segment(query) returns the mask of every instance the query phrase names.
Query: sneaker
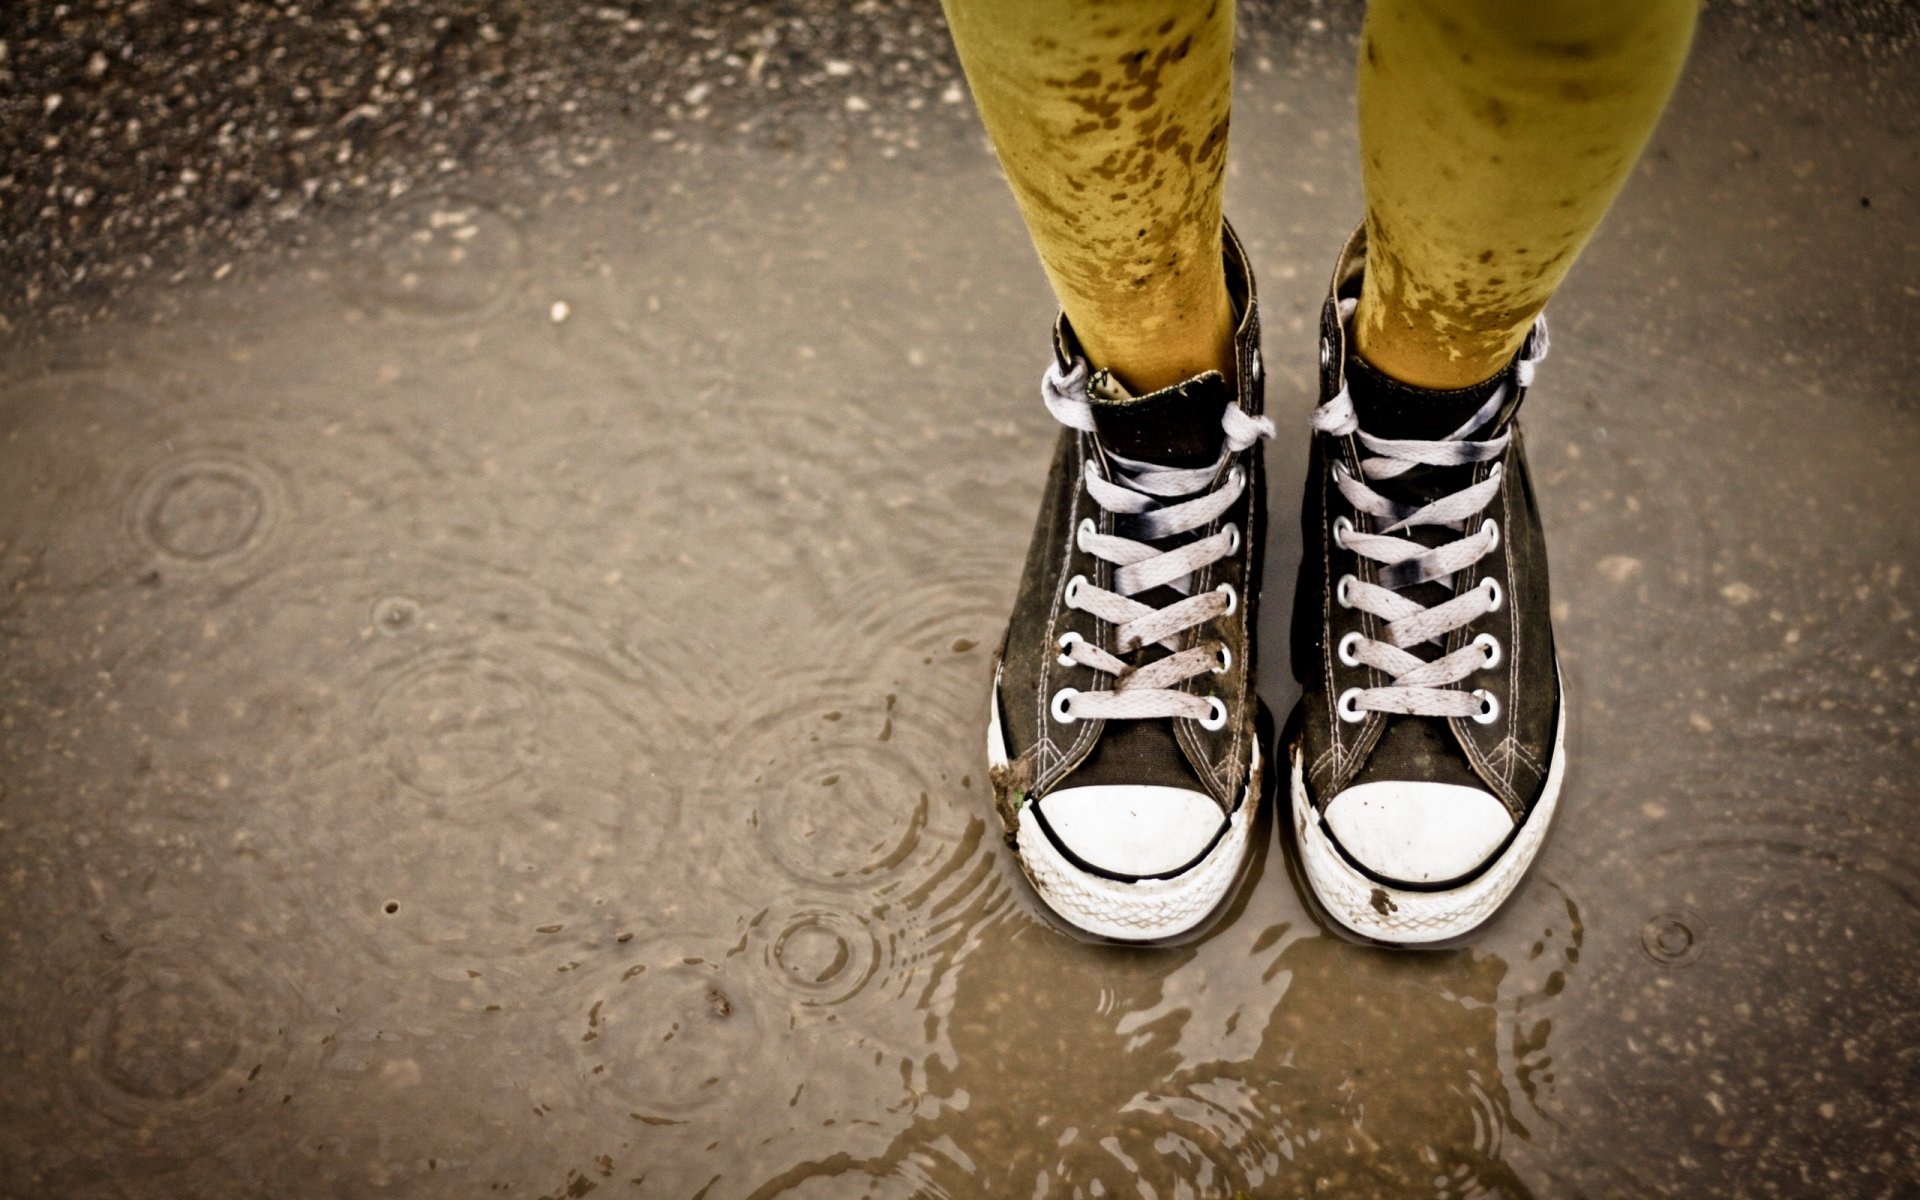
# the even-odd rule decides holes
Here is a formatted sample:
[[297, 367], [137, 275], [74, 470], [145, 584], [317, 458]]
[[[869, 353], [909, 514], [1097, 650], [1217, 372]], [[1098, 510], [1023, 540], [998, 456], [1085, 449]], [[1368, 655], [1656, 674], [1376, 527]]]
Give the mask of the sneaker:
[[1263, 542], [1264, 474], [1259, 445], [1274, 429], [1261, 413], [1262, 377], [1254, 287], [1241, 247], [1229, 228], [1223, 234], [1228, 279], [1239, 319], [1234, 341], [1237, 386], [1213, 371], [1137, 399], [1086, 362], [1064, 315], [1055, 326], [1055, 360], [1043, 379], [1044, 402], [1065, 428], [1060, 436], [1014, 612], [996, 664], [988, 737], [990, 776], [1006, 836], [1039, 897], [1064, 921], [1088, 935], [1124, 941], [1161, 940], [1194, 931], [1224, 899], [1248, 862], [1261, 773], [1252, 639]]
[[1346, 327], [1357, 301], [1365, 253], [1364, 229], [1344, 250], [1322, 315], [1321, 390], [1303, 508], [1304, 548], [1293, 623], [1293, 662], [1305, 693], [1290, 728], [1292, 819], [1304, 875], [1324, 910], [1345, 930], [1382, 943], [1417, 944], [1454, 940], [1485, 922], [1512, 892], [1543, 844], [1562, 783], [1565, 712], [1550, 620], [1545, 548], [1515, 416], [1547, 345], [1545, 322], [1537, 323], [1514, 360], [1490, 381], [1458, 391], [1428, 391], [1393, 382], [1349, 352]]

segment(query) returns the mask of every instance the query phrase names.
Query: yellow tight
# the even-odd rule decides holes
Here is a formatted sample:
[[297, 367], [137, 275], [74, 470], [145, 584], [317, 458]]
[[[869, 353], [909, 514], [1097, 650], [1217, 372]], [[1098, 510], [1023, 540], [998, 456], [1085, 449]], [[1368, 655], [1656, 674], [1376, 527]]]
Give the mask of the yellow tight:
[[1564, 277], [1632, 169], [1680, 72], [1692, 32], [1698, 0], [1373, 0], [1363, 32], [1357, 87], [1370, 249], [1355, 330], [1360, 354], [1387, 375], [1421, 387], [1462, 387], [1490, 377], [1505, 364]]
[[1220, 249], [1221, 194], [1226, 154], [1233, 32], [1232, 0], [944, 0], [947, 17], [974, 96], [1055, 292], [1090, 358], [1139, 395], [1231, 363], [1232, 322]]
[[[1371, 250], [1356, 330], [1359, 353], [1389, 375], [1421, 387], [1458, 387], [1485, 379], [1502, 366], [1562, 279], [1632, 169], [1683, 64], [1699, 0], [1372, 0], [1359, 63], [1360, 126]], [[1232, 0], [943, 0], [964, 69], [1049, 278], [1091, 358], [1141, 393], [1229, 363], [1230, 310], [1219, 255], [1219, 224], [1231, 82]]]

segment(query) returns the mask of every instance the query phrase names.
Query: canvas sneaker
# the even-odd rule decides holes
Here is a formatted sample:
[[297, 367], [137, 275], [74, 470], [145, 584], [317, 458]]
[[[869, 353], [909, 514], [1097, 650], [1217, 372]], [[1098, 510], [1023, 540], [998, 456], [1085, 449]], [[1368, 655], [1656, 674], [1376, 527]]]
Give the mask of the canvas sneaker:
[[990, 776], [1005, 834], [1039, 897], [1064, 921], [1087, 934], [1124, 941], [1161, 940], [1193, 931], [1222, 903], [1249, 860], [1262, 766], [1252, 643], [1263, 541], [1264, 477], [1261, 444], [1274, 430], [1264, 415], [1254, 284], [1237, 239], [1229, 228], [1222, 234], [1228, 279], [1238, 318], [1234, 341], [1235, 383], [1213, 371], [1138, 398], [1088, 363], [1064, 315], [1056, 324], [1053, 361], [1043, 380], [1043, 400], [1062, 429], [1009, 628], [997, 658], [988, 732]]
[[1504, 370], [1480, 386], [1452, 391], [1421, 390], [1390, 380], [1352, 353], [1348, 329], [1365, 263], [1364, 229], [1344, 250], [1322, 313], [1320, 394], [1303, 508], [1303, 555], [1292, 630], [1292, 657], [1304, 694], [1288, 730], [1292, 824], [1304, 876], [1323, 909], [1345, 930], [1382, 943], [1421, 944], [1457, 939], [1486, 921], [1514, 889], [1539, 851], [1554, 813], [1564, 772], [1565, 706], [1550, 620], [1546, 552], [1516, 416], [1548, 343], [1542, 320]]

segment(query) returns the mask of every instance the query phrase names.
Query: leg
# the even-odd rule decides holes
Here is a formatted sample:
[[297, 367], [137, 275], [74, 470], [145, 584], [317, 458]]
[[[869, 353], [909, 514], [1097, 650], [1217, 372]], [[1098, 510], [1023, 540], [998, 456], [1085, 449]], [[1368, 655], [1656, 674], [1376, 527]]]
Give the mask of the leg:
[[1678, 77], [1691, 36], [1699, 0], [1374, 0], [1368, 11], [1359, 66], [1360, 127], [1368, 212], [1368, 263], [1355, 328], [1360, 356], [1392, 378], [1426, 388], [1458, 388], [1489, 378], [1507, 363], [1623, 185]]
[[944, 0], [946, 14], [975, 99], [1057, 296], [1089, 356], [1137, 394], [1156, 390], [1209, 370], [1230, 368], [1233, 319], [1221, 259], [1221, 199], [1229, 110], [1233, 26], [1231, 0], [1195, 4], [1172, 0]]
[[1334, 921], [1368, 938], [1405, 945], [1444, 942], [1478, 929], [1511, 895], [1541, 847], [1561, 798], [1568, 717], [1554, 644], [1545, 542], [1518, 417], [1545, 345], [1526, 333], [1626, 177], [1677, 74], [1693, 24], [1695, 0], [1375, 0], [1367, 20], [1360, 71], [1361, 124], [1369, 207], [1367, 236], [1349, 241], [1323, 309], [1322, 389], [1302, 520], [1305, 546], [1294, 621], [1294, 665], [1304, 690], [1290, 745], [1291, 805], [1303, 876]]
[[1021, 583], [997, 660], [986, 742], [990, 781], [1003, 831], [1039, 898], [1066, 923], [1104, 938], [1149, 941], [1191, 933], [1223, 905], [1252, 856], [1264, 750], [1252, 671], [1265, 508], [1261, 443], [1274, 429], [1261, 413], [1257, 302], [1243, 251], [1221, 219], [1230, 88], [1232, 0], [944, 0], [962, 60], [1007, 176], [1064, 311], [1042, 392], [1061, 429]]

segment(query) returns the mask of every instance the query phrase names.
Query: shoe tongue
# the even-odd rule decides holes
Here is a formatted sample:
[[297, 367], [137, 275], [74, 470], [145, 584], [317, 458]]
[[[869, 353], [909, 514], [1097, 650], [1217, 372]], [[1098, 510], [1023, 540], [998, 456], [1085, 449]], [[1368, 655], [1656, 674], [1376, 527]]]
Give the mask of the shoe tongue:
[[[1377, 438], [1437, 440], [1450, 436], [1476, 414], [1508, 376], [1506, 370], [1471, 387], [1448, 390], [1420, 389], [1393, 379], [1357, 356], [1350, 357], [1345, 369], [1345, 380], [1361, 429]], [[1485, 437], [1489, 431], [1481, 429], [1474, 436]]]
[[1220, 372], [1209, 371], [1178, 384], [1135, 398], [1108, 371], [1100, 370], [1089, 381], [1088, 390], [1095, 425], [1102, 445], [1110, 452], [1133, 460], [1175, 467], [1207, 466], [1218, 458], [1224, 437], [1220, 419], [1233, 396]]

